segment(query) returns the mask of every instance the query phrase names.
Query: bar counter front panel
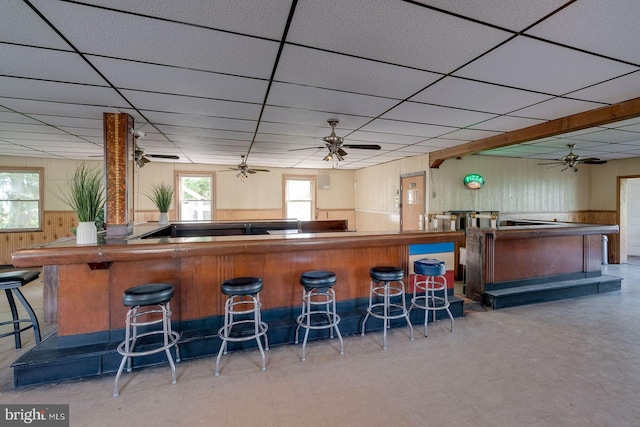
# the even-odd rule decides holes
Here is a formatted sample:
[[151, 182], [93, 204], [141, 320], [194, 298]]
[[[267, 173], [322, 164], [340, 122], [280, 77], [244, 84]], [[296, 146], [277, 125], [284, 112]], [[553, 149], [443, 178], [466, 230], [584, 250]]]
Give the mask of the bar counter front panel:
[[102, 341], [105, 332], [117, 331], [117, 337], [108, 336], [108, 340], [113, 342], [120, 337], [127, 309], [122, 304], [122, 293], [129, 287], [156, 282], [169, 283], [175, 286], [176, 291], [171, 303], [173, 322], [187, 322], [220, 317], [224, 311], [224, 297], [220, 291], [220, 285], [226, 279], [243, 276], [258, 276], [263, 278], [264, 286], [261, 296], [264, 310], [290, 308], [291, 312], [298, 309], [301, 299], [299, 276], [304, 271], [322, 269], [334, 271], [337, 276], [336, 293], [338, 302], [368, 298], [370, 277], [369, 268], [375, 265], [398, 265], [410, 272], [409, 246], [443, 242], [459, 243], [464, 241], [464, 232], [400, 232], [395, 233], [331, 232], [319, 233], [243, 236], [219, 236], [130, 240], [118, 243], [84, 247], [78, 246], [72, 241], [17, 251], [12, 257], [15, 267], [55, 266], [58, 272], [57, 305], [57, 337], [84, 336], [100, 333]]

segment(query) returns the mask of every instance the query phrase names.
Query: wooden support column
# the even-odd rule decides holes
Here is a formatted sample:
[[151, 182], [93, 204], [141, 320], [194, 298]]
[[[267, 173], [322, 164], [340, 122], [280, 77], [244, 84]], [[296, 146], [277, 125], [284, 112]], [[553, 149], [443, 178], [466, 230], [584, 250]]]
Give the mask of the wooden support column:
[[105, 217], [107, 239], [112, 238], [121, 238], [132, 233], [132, 225], [129, 220], [128, 193], [128, 184], [132, 166], [130, 161], [133, 157], [134, 140], [130, 131], [134, 125], [133, 118], [127, 114], [103, 113], [105, 167], [107, 199]]

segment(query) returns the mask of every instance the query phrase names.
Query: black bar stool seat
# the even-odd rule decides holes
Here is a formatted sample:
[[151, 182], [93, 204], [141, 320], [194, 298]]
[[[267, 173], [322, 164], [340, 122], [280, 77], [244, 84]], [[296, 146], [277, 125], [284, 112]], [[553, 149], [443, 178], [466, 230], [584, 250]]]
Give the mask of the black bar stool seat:
[[[176, 353], [176, 361], [180, 362], [180, 354], [178, 343], [182, 335], [171, 329], [171, 316], [170, 301], [174, 294], [174, 286], [170, 284], [158, 283], [151, 283], [130, 288], [124, 291], [122, 298], [123, 306], [129, 307], [125, 321], [126, 325], [125, 340], [118, 345], [117, 350], [123, 357], [116, 375], [114, 389], [114, 397], [119, 395], [118, 381], [127, 363], [127, 373], [132, 371], [132, 357], [147, 356], [164, 351], [171, 367], [172, 375], [172, 384], [176, 383], [175, 365], [170, 351], [171, 347], [175, 347]], [[135, 349], [139, 338], [154, 335], [162, 335], [162, 342], [150, 344], [142, 349]], [[146, 329], [144, 333], [139, 333], [138, 328], [161, 324], [161, 329], [150, 330]]]
[[300, 285], [304, 287], [303, 292], [303, 300], [301, 314], [296, 318], [297, 324], [295, 335], [295, 343], [298, 343], [299, 328], [305, 328], [305, 333], [302, 348], [302, 356], [301, 360], [305, 362], [306, 354], [306, 346], [310, 329], [318, 330], [325, 329], [330, 329], [330, 338], [333, 338], [333, 331], [334, 329], [340, 340], [340, 354], [344, 355], [344, 346], [343, 339], [339, 330], [338, 325], [340, 321], [340, 317], [337, 313], [335, 292], [333, 288], [337, 281], [337, 277], [334, 272], [322, 270], [315, 270], [302, 273], [300, 277]]
[[[13, 320], [9, 321], [0, 322], [0, 325], [13, 325], [13, 331], [1, 334], [0, 338], [12, 335], [14, 335], [15, 344], [15, 348], [19, 350], [22, 346], [20, 333], [31, 328], [34, 328], [35, 344], [38, 345], [41, 341], [41, 335], [37, 317], [33, 309], [20, 290], [21, 287], [33, 281], [39, 277], [39, 271], [31, 270], [20, 270], [0, 273], [0, 290], [5, 290]], [[20, 319], [13, 296], [14, 294], [21, 303], [29, 316], [29, 319]], [[21, 327], [20, 323], [27, 323], [27, 326]]]

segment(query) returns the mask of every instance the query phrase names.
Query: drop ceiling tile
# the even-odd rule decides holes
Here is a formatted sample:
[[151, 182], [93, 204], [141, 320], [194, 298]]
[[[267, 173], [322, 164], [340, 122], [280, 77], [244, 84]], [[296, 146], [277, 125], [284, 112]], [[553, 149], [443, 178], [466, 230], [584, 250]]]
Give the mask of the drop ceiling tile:
[[253, 103], [229, 101], [224, 101], [199, 97], [153, 93], [139, 91], [123, 90], [122, 93], [137, 109], [142, 110], [195, 114], [231, 118], [250, 119], [257, 120], [260, 114], [261, 106], [257, 103]]
[[0, 122], [0, 138], [4, 134], [10, 133], [13, 135], [17, 135], [19, 136], [21, 132], [37, 134], [63, 134], [64, 132], [56, 128], [39, 123], [22, 123]]
[[237, 140], [243, 140], [250, 141], [253, 135], [253, 131], [234, 131], [219, 129], [215, 129], [200, 127], [188, 127], [172, 125], [164, 125], [160, 124], [155, 126], [173, 141], [188, 141], [192, 138], [199, 138], [203, 140], [207, 138]]
[[39, 114], [44, 115], [67, 117], [81, 117], [98, 119], [102, 119], [104, 112], [118, 113], [118, 109], [112, 107], [96, 105], [88, 105], [61, 103], [50, 101], [41, 101], [22, 99], [18, 99], [4, 98], [0, 97], [0, 105], [3, 105], [13, 110], [21, 112], [28, 115], [35, 115]]
[[260, 0], [204, 1], [175, 2], [174, 0], [155, 0], [152, 9], [144, 2], [133, 2], [129, 0], [91, 0], [83, 2], [130, 12], [176, 21], [190, 23], [206, 27], [219, 29], [275, 39], [281, 39], [291, 4], [290, 0], [271, 0], [267, 2]]
[[596, 0], [580, 0], [529, 30], [527, 34], [535, 35], [555, 42], [577, 47], [581, 49], [625, 61], [640, 63], [640, 53], [637, 48], [637, 41], [640, 37], [640, 29], [637, 24], [640, 13], [640, 6], [636, 0], [617, 0], [613, 3]]
[[456, 129], [452, 127], [449, 127], [425, 124], [383, 119], [377, 119], [360, 129], [364, 131], [415, 136], [425, 138], [438, 136]]
[[[2, 88], [2, 96], [34, 100], [41, 100], [62, 103], [115, 106], [122, 105], [126, 105], [125, 101], [112, 88], [64, 83], [17, 79], [8, 77], [0, 77], [0, 88]], [[2, 104], [11, 108], [11, 101], [2, 101]]]
[[337, 129], [348, 130], [356, 129], [371, 120], [371, 118], [344, 114], [336, 114], [303, 109], [271, 106], [266, 106], [261, 119], [266, 122], [287, 123], [314, 126], [324, 126], [330, 133], [330, 127], [326, 121], [330, 119], [335, 119], [339, 120], [339, 124], [337, 125]]
[[638, 68], [548, 43], [520, 36], [497, 48], [481, 58], [455, 72], [455, 75], [498, 84], [550, 94], [560, 95], [583, 88], [590, 85], [628, 73]]
[[386, 133], [363, 131], [356, 131], [348, 135], [348, 141], [360, 143], [369, 142], [374, 143], [383, 142], [397, 144], [410, 144], [417, 143], [425, 138], [421, 136], [412, 136]]
[[0, 13], [0, 41], [19, 44], [71, 50], [66, 42], [48, 26], [44, 24], [43, 20], [23, 1], [3, 1], [2, 6], [2, 13]]
[[396, 104], [399, 101], [389, 99], [348, 93], [337, 91], [301, 86], [290, 84], [274, 83], [271, 88], [267, 102], [268, 105], [273, 106], [290, 107], [320, 111], [336, 114], [345, 114], [358, 115], [370, 117], [376, 117]]
[[537, 0], [533, 2], [525, 0], [518, 1], [508, 0], [460, 0], [456, 1], [446, 0], [417, 0], [421, 3], [442, 9], [465, 17], [474, 19], [517, 32], [523, 30], [565, 4], [567, 0]]
[[472, 141], [486, 138], [494, 136], [501, 134], [501, 132], [473, 129], [460, 129], [441, 135], [448, 139], [456, 139], [462, 141]]
[[170, 94], [185, 95], [258, 103], [262, 103], [267, 89], [268, 82], [262, 80], [177, 68], [95, 57], [90, 57], [91, 62], [103, 73], [112, 84], [119, 88], [140, 90]]
[[446, 77], [410, 99], [413, 101], [443, 106], [469, 109], [488, 113], [503, 114], [549, 99], [550, 96], [527, 91], [510, 88], [453, 77]]
[[330, 0], [321, 2], [308, 0], [299, 2], [287, 39], [291, 42], [400, 65], [405, 65], [436, 72], [448, 73], [508, 38], [510, 33], [458, 18], [406, 2], [391, 2], [383, 0]]
[[230, 119], [197, 115], [189, 114], [180, 114], [156, 112], [148, 112], [144, 115], [154, 123], [161, 125], [169, 125], [189, 127], [196, 127], [214, 129], [241, 131], [248, 132], [254, 130], [257, 122], [250, 120]]
[[573, 137], [573, 139], [584, 141], [590, 141], [608, 143], [621, 143], [638, 140], [639, 134], [635, 132], [630, 132], [622, 130], [609, 129], [604, 131], [595, 132]]
[[608, 103], [617, 103], [638, 97], [640, 97], [640, 70], [636, 72], [580, 90], [571, 93], [569, 96], [590, 101]]
[[587, 111], [605, 106], [601, 104], [565, 98], [554, 98], [535, 105], [521, 109], [512, 114], [516, 115], [544, 120], [552, 120], [556, 118]]
[[69, 127], [61, 127], [60, 129], [70, 134], [82, 137], [87, 137], [104, 138], [104, 130], [101, 123], [100, 126], [93, 128], [87, 128], [81, 127], [83, 128]]
[[[315, 137], [319, 138], [330, 135], [331, 130], [329, 126], [315, 126], [268, 122], [260, 122], [259, 131], [262, 134], [267, 134], [288, 135], [308, 138], [312, 140]], [[339, 137], [342, 133], [336, 129], [336, 133]], [[318, 143], [323, 144], [319, 140]]]
[[106, 82], [77, 54], [69, 52], [23, 46], [8, 45], [0, 43], [0, 57], [12, 59], [0, 61], [0, 74], [10, 76], [66, 82], [106, 86]]
[[500, 116], [477, 124], [471, 127], [474, 129], [487, 130], [506, 132], [521, 129], [545, 122], [545, 120], [534, 119], [519, 117], [504, 115], [506, 116]]
[[74, 45], [80, 52], [145, 62], [263, 78], [269, 78], [278, 49], [279, 43], [275, 42], [187, 25], [122, 13], [75, 4], [52, 2], [45, 0], [33, 0], [37, 7]]
[[461, 144], [461, 141], [456, 139], [438, 138], [432, 138], [425, 141], [420, 142], [418, 145], [429, 147], [433, 147], [437, 149], [441, 149], [453, 147]]
[[364, 94], [400, 99], [405, 99], [440, 78], [438, 74], [353, 57], [319, 50], [290, 45], [285, 45], [275, 77], [276, 81], [286, 82]]
[[451, 108], [411, 102], [404, 102], [383, 115], [382, 118], [400, 120], [427, 124], [457, 127], [465, 127], [496, 117], [494, 114], [488, 114], [474, 111]]
[[95, 119], [91, 118], [66, 117], [42, 115], [35, 114], [30, 117], [52, 126], [63, 127], [96, 128], [103, 130], [103, 118]]

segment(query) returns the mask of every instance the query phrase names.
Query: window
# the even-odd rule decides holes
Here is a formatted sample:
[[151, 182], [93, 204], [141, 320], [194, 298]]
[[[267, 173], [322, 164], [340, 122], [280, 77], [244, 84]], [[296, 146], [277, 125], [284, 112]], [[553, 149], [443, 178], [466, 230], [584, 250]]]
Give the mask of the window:
[[213, 175], [209, 173], [178, 173], [178, 186], [179, 190], [178, 194], [179, 220], [194, 220], [205, 221], [212, 220], [213, 204]]
[[1, 167], [0, 172], [0, 231], [18, 231], [41, 230], [43, 212], [42, 205], [43, 183], [43, 168], [15, 168]]
[[288, 219], [311, 220], [315, 217], [314, 213], [315, 209], [315, 177], [303, 176], [284, 176], [285, 218]]

